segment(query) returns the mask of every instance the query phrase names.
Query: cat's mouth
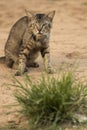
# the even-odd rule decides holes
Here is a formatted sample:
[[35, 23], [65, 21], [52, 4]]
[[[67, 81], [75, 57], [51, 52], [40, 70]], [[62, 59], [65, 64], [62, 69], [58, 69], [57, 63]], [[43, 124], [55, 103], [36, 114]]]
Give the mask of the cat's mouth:
[[40, 34], [38, 34], [34, 36], [35, 41], [40, 41], [45, 40], [43, 39], [47, 36]]
[[36, 37], [38, 39], [40, 39], [44, 36], [41, 34], [37, 34]]

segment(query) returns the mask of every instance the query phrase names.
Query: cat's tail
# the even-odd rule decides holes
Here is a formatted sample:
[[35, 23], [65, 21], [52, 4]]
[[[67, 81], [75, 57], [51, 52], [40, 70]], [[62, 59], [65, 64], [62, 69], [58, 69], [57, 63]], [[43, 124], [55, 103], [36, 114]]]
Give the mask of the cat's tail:
[[1, 56], [3, 57], [0, 57], [0, 63], [4, 64], [5, 62], [5, 58], [6, 60], [5, 56]]

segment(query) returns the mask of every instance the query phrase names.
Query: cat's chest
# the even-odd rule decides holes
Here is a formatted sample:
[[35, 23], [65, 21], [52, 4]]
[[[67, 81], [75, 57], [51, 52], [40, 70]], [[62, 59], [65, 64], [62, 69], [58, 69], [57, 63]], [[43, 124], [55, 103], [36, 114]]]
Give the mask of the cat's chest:
[[33, 45], [34, 43], [33, 48], [36, 49], [40, 49], [42, 46], [41, 42], [34, 42]]
[[47, 45], [48, 44], [44, 43], [37, 41], [39, 42], [36, 42], [32, 43], [32, 50], [40, 51], [41, 49], [47, 46]]

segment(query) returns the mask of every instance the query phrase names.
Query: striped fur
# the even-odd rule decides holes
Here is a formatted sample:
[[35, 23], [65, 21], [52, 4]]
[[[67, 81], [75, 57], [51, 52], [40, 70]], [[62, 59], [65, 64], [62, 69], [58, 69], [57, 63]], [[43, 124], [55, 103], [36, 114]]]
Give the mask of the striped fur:
[[53, 70], [50, 64], [50, 55], [49, 42], [50, 34], [52, 26], [52, 22], [55, 12], [56, 11], [53, 11], [48, 13], [42, 14], [44, 13], [34, 13], [27, 11], [27, 16], [25, 16], [18, 20], [13, 26], [11, 30], [7, 41], [5, 47], [5, 52], [6, 62], [7, 66], [18, 69], [17, 70], [16, 73], [16, 75], [22, 75], [26, 70], [27, 66], [37, 66], [39, 65], [35, 63], [35, 61], [38, 56], [39, 52], [41, 52], [41, 54], [44, 60], [45, 68], [47, 72], [52, 73], [53, 71]]

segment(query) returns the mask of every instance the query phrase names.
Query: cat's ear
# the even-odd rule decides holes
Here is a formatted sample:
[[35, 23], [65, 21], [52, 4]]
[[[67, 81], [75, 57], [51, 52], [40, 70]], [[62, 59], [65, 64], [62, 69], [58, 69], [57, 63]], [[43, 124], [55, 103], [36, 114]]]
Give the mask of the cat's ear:
[[52, 21], [53, 19], [55, 14], [55, 10], [52, 11], [47, 14], [47, 15]]
[[31, 11], [25, 9], [26, 15], [31, 19], [33, 16], [34, 18], [34, 13], [35, 12]]

